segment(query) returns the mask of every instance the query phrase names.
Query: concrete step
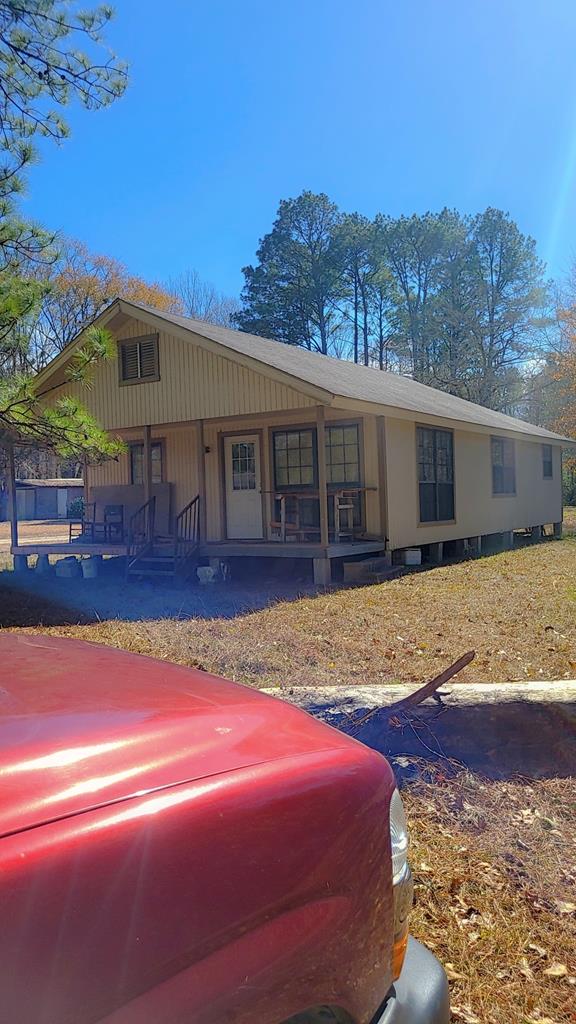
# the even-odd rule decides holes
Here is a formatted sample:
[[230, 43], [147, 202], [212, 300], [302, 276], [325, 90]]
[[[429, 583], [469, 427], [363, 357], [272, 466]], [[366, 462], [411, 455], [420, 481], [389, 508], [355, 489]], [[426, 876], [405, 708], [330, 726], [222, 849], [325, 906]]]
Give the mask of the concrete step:
[[389, 557], [384, 556], [351, 562], [344, 562], [343, 566], [344, 572], [344, 582], [382, 582], [389, 579], [392, 579], [401, 574], [404, 566], [391, 566]]
[[136, 562], [128, 567], [127, 572], [128, 575], [170, 576], [175, 576], [175, 561], [174, 557], [165, 557], [149, 556]]

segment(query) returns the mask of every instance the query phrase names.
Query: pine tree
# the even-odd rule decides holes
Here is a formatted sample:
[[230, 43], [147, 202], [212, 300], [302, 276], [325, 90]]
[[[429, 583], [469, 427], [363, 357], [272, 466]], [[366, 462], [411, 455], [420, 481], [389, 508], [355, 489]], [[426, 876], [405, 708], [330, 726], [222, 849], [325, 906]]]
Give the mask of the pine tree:
[[[28, 323], [33, 318], [47, 289], [41, 273], [30, 273], [30, 267], [49, 266], [54, 259], [53, 237], [41, 228], [22, 219], [15, 203], [24, 186], [24, 172], [35, 156], [34, 141], [39, 135], [61, 141], [68, 135], [68, 126], [59, 111], [75, 99], [91, 110], [106, 106], [125, 91], [126, 67], [108, 52], [100, 61], [97, 52], [104, 44], [102, 33], [113, 13], [106, 5], [87, 11], [65, 0], [0, 0], [0, 147], [5, 161], [0, 168], [0, 364], [3, 374], [0, 384], [0, 445], [41, 443], [65, 455], [84, 451], [90, 458], [111, 454], [119, 450], [75, 400], [61, 399], [49, 408], [44, 408], [31, 377], [21, 373], [19, 363]], [[73, 369], [77, 380], [86, 379], [93, 362], [108, 355], [108, 339], [102, 334], [89, 336]]]

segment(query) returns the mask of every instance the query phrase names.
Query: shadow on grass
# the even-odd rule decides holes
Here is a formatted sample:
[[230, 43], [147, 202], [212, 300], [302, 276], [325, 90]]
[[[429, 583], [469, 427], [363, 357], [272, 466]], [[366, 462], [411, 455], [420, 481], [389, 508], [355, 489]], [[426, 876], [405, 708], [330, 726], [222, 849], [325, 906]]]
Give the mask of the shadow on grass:
[[161, 582], [144, 578], [125, 579], [121, 560], [109, 559], [103, 563], [100, 575], [95, 579], [74, 578], [70, 579], [39, 575], [35, 572], [15, 573], [10, 570], [0, 571], [0, 628], [88, 624], [104, 620], [141, 621], [233, 618], [268, 607], [278, 602], [295, 600], [304, 595], [317, 594], [317, 588], [304, 580], [281, 580], [262, 577], [240, 578], [234, 582], [204, 586], [193, 583]]
[[511, 779], [527, 776], [533, 779], [568, 778], [576, 774], [576, 704], [569, 702], [543, 702], [506, 701], [464, 706], [446, 706], [440, 711], [427, 705], [412, 714], [401, 715], [391, 724], [383, 716], [353, 733], [356, 738], [384, 754], [392, 761], [396, 775], [404, 781], [422, 777], [422, 764], [435, 765], [435, 770], [448, 776], [464, 768], [490, 779]]
[[[95, 579], [66, 579], [39, 575], [32, 571], [20, 573], [0, 569], [0, 628], [24, 626], [48, 626], [88, 624], [106, 620], [117, 620], [129, 622], [169, 619], [232, 619], [284, 602], [290, 602], [304, 596], [314, 596], [324, 591], [312, 584], [311, 560], [232, 558], [233, 582], [204, 586], [192, 581], [184, 584], [140, 578], [125, 579], [123, 558], [108, 558], [102, 563], [99, 577]], [[447, 558], [441, 565], [426, 563], [416, 567], [401, 567], [402, 575], [426, 573], [469, 561], [483, 561], [500, 556], [498, 552], [487, 552], [478, 559]], [[341, 579], [342, 569], [334, 568], [335, 585], [355, 589], [374, 586], [375, 579], [346, 584]], [[517, 546], [557, 543], [549, 537], [535, 543], [527, 539]], [[570, 541], [576, 542], [576, 537], [568, 537]]]

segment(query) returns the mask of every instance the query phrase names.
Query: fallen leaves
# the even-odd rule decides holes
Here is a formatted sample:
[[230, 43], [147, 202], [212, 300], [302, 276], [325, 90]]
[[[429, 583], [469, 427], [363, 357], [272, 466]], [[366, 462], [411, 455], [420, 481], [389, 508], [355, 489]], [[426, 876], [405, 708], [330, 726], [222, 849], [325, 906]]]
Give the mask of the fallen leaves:
[[481, 1019], [473, 1012], [469, 1006], [451, 1005], [451, 1011], [452, 1015], [456, 1020], [464, 1022], [464, 1024], [482, 1024]]
[[543, 947], [531, 942], [526, 944], [526, 949], [535, 954], [539, 959], [545, 959], [548, 955], [547, 950]]
[[447, 977], [449, 981], [462, 981], [466, 980], [466, 976], [460, 972], [457, 971], [454, 964], [450, 962], [444, 963], [444, 967]]
[[[572, 894], [576, 883], [573, 784], [568, 780], [544, 780], [530, 784], [515, 782], [489, 783], [474, 776], [464, 775], [444, 782], [407, 788], [406, 797], [413, 841], [413, 861], [416, 886], [416, 906], [411, 927], [424, 944], [431, 940], [437, 954], [445, 966], [451, 990], [453, 1024], [575, 1024], [576, 960], [569, 951], [576, 949], [576, 921]], [[475, 823], [480, 816], [486, 823], [485, 831], [479, 832]], [[553, 833], [562, 832], [562, 841]]]
[[567, 977], [568, 973], [568, 967], [563, 963], [554, 961], [543, 973], [548, 977], [558, 979]]
[[559, 900], [555, 900], [554, 902], [557, 912], [562, 915], [569, 915], [576, 914], [576, 903], [569, 901]]

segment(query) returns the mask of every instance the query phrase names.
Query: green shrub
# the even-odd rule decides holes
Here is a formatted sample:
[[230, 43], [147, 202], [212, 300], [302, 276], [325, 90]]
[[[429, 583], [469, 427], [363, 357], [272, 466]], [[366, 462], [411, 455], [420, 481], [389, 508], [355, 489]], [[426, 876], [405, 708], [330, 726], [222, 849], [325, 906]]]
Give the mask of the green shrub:
[[82, 519], [84, 514], [84, 501], [83, 497], [77, 497], [68, 502], [67, 512], [68, 518], [78, 519]]

